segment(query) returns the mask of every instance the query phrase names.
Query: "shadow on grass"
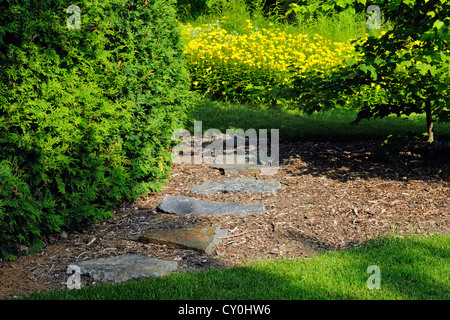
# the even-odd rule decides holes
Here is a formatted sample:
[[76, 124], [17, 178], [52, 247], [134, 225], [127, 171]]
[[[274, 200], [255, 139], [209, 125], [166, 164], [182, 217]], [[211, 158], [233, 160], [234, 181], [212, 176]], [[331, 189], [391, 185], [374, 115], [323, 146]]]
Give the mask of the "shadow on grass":
[[[330, 252], [307, 259], [277, 260], [266, 260], [226, 269], [212, 269], [195, 273], [177, 273], [165, 277], [131, 281], [112, 286], [99, 285], [76, 290], [57, 291], [44, 294], [33, 294], [27, 298], [36, 299], [103, 299], [140, 300], [144, 299], [159, 300], [243, 300], [290, 300], [319, 299], [331, 300], [354, 299], [450, 299], [450, 236], [431, 236], [426, 238], [390, 239], [376, 240], [363, 247], [339, 252]], [[367, 282], [371, 274], [365, 273], [369, 265], [377, 265], [380, 269], [380, 289], [368, 289]]]
[[[191, 114], [192, 123], [189, 128], [193, 133], [193, 121], [202, 121], [203, 131], [214, 127], [224, 132], [227, 128], [257, 129], [279, 129], [281, 138], [291, 140], [314, 140], [335, 141], [372, 140], [385, 139], [389, 134], [398, 135], [406, 134], [410, 131], [421, 133], [426, 132], [425, 115], [414, 115], [409, 119], [392, 116], [381, 119], [362, 120], [357, 126], [350, 123], [357, 118], [357, 112], [352, 110], [339, 109], [314, 114], [309, 116], [298, 110], [287, 110], [275, 107], [262, 106], [258, 107], [235, 103], [206, 100], [198, 104]], [[436, 138], [446, 141], [450, 140], [450, 123], [435, 123], [434, 129]]]

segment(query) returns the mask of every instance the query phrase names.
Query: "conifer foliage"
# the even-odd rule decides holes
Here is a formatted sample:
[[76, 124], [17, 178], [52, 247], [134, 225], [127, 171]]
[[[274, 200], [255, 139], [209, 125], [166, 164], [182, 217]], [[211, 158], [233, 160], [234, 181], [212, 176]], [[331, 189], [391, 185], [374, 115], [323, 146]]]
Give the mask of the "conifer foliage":
[[42, 235], [66, 229], [75, 229], [111, 216], [111, 209], [121, 201], [134, 199], [150, 191], [158, 191], [168, 176], [170, 161], [171, 132], [183, 124], [193, 99], [185, 67], [173, 0], [80, 0], [75, 3], [80, 9], [79, 28], [72, 28], [74, 11], [68, 12], [71, 1], [55, 0], [30, 1], [20, 0], [4, 0], [0, 4], [0, 131], [0, 247], [3, 257], [13, 257], [7, 253], [17, 243], [28, 245], [40, 243]]

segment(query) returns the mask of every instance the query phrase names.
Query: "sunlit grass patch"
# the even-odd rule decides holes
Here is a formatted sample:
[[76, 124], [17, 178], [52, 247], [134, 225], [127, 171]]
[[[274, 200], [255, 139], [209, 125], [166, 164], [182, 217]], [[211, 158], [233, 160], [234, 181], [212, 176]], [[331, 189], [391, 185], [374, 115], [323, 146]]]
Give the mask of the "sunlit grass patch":
[[[429, 299], [445, 300], [450, 298], [450, 237], [443, 235], [435, 236], [411, 236], [403, 238], [389, 237], [371, 241], [365, 246], [344, 251], [330, 251], [305, 259], [281, 259], [250, 262], [229, 269], [212, 269], [195, 273], [179, 273], [159, 278], [150, 278], [113, 285], [97, 285], [75, 290], [62, 290], [44, 293], [37, 293], [21, 298], [28, 299], [42, 299], [129, 300], [180, 300], [223, 300], [266, 300], [275, 299], [279, 300], [324, 299], [342, 300], [353, 299], [361, 300], [372, 299], [410, 299], [414, 300]], [[376, 266], [380, 273], [368, 272], [368, 266]], [[372, 287], [373, 282], [379, 284], [379, 289]]]

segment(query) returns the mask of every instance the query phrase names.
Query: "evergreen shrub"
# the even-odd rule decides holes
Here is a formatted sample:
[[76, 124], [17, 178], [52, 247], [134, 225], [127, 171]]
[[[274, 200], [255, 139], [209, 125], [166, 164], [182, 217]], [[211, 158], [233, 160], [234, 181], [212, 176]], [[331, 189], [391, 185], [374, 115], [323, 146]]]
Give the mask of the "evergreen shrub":
[[62, 229], [73, 230], [112, 216], [111, 208], [122, 201], [135, 199], [151, 191], [159, 191], [170, 170], [171, 133], [183, 125], [194, 99], [190, 88], [173, 0], [79, 0], [81, 27], [77, 29], [68, 28], [67, 19], [72, 25], [71, 14], [66, 11], [73, 1], [55, 0], [30, 1], [20, 0], [5, 0], [0, 3], [0, 129], [0, 248], [5, 258], [16, 244], [32, 245], [41, 240], [42, 235], [58, 232]]

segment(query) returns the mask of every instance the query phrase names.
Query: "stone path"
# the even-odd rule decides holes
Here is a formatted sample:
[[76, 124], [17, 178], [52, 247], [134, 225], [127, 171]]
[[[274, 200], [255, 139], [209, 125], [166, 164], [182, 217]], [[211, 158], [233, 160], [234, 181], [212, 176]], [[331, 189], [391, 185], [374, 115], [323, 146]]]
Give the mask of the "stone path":
[[195, 250], [203, 253], [210, 254], [214, 245], [220, 244], [221, 240], [228, 235], [228, 230], [215, 227], [205, 227], [203, 228], [185, 228], [156, 230], [150, 231], [138, 237], [137, 241], [144, 243], [154, 242], [155, 243], [164, 243], [176, 247], [180, 247]]
[[246, 215], [250, 213], [264, 213], [265, 209], [264, 205], [244, 205], [237, 203], [216, 203], [208, 202], [184, 196], [167, 196], [158, 204], [158, 209], [164, 212], [180, 215], [195, 213], [199, 214], [222, 215]]
[[[119, 282], [142, 277], [154, 277], [166, 275], [177, 270], [179, 266], [176, 262], [150, 258], [132, 253], [109, 258], [74, 262], [71, 264], [80, 267], [81, 274], [90, 276], [94, 280], [99, 282], [110, 281]], [[220, 243], [228, 234], [228, 230], [213, 226], [205, 227], [200, 226], [196, 228], [180, 228], [174, 229], [152, 230], [144, 233], [134, 239], [143, 243], [160, 243], [175, 247], [179, 247], [207, 254], [211, 254], [214, 246]], [[239, 203], [213, 203], [185, 196], [166, 196], [158, 205], [158, 209], [166, 213], [178, 215], [192, 214], [225, 215], [246, 215], [252, 213], [265, 213], [265, 205], [247, 205]], [[267, 182], [254, 179], [236, 178], [202, 184], [191, 189], [191, 194], [226, 193], [236, 192], [241, 193], [276, 193], [281, 187], [281, 183], [271, 181]], [[212, 168], [221, 170], [226, 174], [244, 171], [265, 169], [267, 165], [247, 163], [241, 164], [212, 164]]]
[[89, 275], [93, 280], [102, 282], [107, 281], [119, 282], [144, 277], [149, 277], [162, 276], [177, 270], [178, 266], [177, 262], [166, 261], [133, 254], [127, 254], [108, 258], [103, 258], [77, 262], [71, 264], [78, 266], [82, 275]]
[[221, 170], [226, 175], [235, 173], [246, 172], [252, 172], [261, 171], [264, 173], [270, 171], [271, 167], [269, 163], [263, 163], [259, 160], [254, 162], [248, 161], [244, 158], [245, 162], [240, 161], [239, 157], [234, 156], [232, 162], [227, 162], [227, 157], [223, 157], [223, 159], [221, 163], [214, 161], [210, 168]]
[[197, 194], [224, 193], [231, 193], [235, 192], [244, 193], [274, 193], [280, 189], [282, 185], [278, 182], [267, 182], [253, 179], [241, 178], [236, 178], [234, 179], [229, 179], [223, 180], [219, 182], [212, 182], [203, 184], [195, 187], [191, 189], [191, 192]]

